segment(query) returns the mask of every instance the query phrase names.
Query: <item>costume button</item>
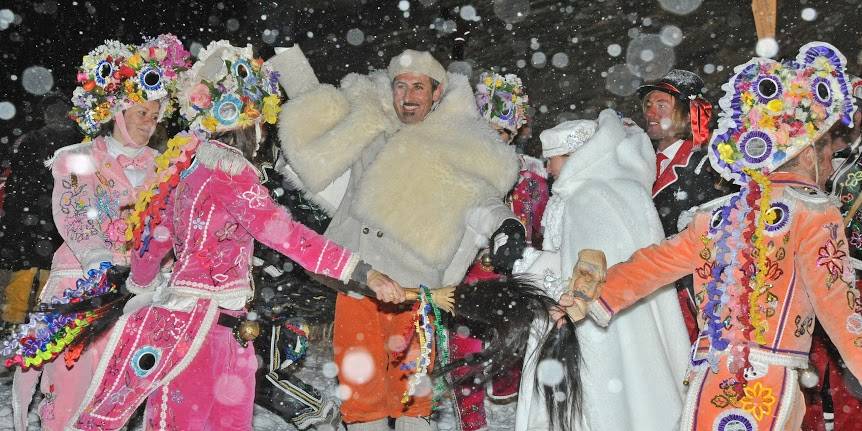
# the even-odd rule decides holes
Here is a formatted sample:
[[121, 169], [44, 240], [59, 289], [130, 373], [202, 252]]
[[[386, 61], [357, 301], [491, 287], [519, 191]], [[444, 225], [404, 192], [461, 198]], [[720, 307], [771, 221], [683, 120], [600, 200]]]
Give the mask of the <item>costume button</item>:
[[383, 233], [382, 231], [378, 231], [377, 234], [376, 234], [378, 238], [382, 238], [383, 237]]
[[366, 227], [362, 229], [362, 233], [364, 234], [368, 234], [369, 233], [369, 229], [370, 228]]

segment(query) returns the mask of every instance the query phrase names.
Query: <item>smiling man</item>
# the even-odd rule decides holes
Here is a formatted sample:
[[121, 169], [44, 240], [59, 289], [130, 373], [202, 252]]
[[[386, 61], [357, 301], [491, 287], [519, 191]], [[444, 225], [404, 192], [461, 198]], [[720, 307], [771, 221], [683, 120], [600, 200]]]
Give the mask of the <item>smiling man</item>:
[[[282, 73], [280, 80], [290, 98], [281, 113], [279, 135], [288, 164], [312, 198], [346, 175], [350, 177], [340, 202], [329, 201], [333, 219], [324, 235], [344, 246], [354, 248], [365, 261], [387, 273], [402, 286], [435, 288], [460, 282], [478, 251], [494, 237], [492, 260], [507, 272], [525, 244], [523, 227], [502, 199], [517, 179], [519, 163], [512, 146], [503, 145], [477, 110], [470, 85], [465, 76], [450, 74], [427, 52], [407, 50], [392, 59], [388, 68], [365, 75], [351, 74], [343, 79], [339, 88], [319, 83], [298, 46], [281, 51], [269, 62]], [[338, 294], [333, 341], [339, 381], [343, 388], [342, 416], [351, 431], [389, 430], [388, 418], [395, 418], [396, 431], [430, 430], [431, 389], [426, 378], [410, 396], [402, 398], [420, 349], [412, 334], [413, 316], [410, 306], [393, 306], [370, 299]]]
[[[707, 152], [703, 146], [710, 137], [709, 123], [712, 116], [712, 105], [701, 95], [705, 85], [698, 75], [688, 71], [675, 69], [656, 82], [648, 83], [638, 88], [638, 94], [641, 99], [646, 131], [656, 149], [656, 181], [653, 186], [653, 199], [666, 236], [678, 233], [678, 220], [681, 213], [695, 206], [706, 203], [731, 191], [719, 188], [720, 178], [712, 169], [707, 159]], [[697, 335], [695, 313], [695, 304], [691, 277], [686, 277], [676, 282], [684, 318], [692, 341]]]

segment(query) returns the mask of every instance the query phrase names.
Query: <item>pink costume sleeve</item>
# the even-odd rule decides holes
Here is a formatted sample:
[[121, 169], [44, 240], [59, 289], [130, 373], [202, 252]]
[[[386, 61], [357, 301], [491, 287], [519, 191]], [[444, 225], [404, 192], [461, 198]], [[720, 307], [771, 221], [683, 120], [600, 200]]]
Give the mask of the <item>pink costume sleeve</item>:
[[849, 262], [847, 243], [840, 214], [836, 208], [829, 208], [825, 214], [811, 214], [812, 219], [806, 220], [799, 235], [798, 264], [801, 281], [813, 306], [817, 318], [838, 350], [850, 370], [857, 379], [862, 377], [862, 298], [855, 285], [854, 274]]
[[[103, 231], [102, 220], [119, 220], [119, 214], [111, 214], [118, 211], [118, 204], [111, 202], [111, 193], [97, 193], [97, 178], [94, 174], [96, 167], [93, 157], [87, 153], [71, 150], [59, 153], [51, 166], [54, 180], [52, 195], [52, 211], [54, 222], [65, 243], [71, 250], [85, 272], [89, 269], [97, 268], [101, 261], [114, 261], [114, 254], [110, 247], [107, 235]], [[109, 221], [107, 225], [110, 229], [112, 225]]]
[[173, 248], [173, 235], [174, 231], [173, 220], [173, 200], [177, 194], [172, 193], [166, 205], [161, 220], [161, 224], [154, 229], [155, 233], [152, 237], [145, 252], [141, 254], [141, 249], [133, 250], [131, 254], [131, 270], [127, 284], [127, 288], [132, 292], [138, 294], [154, 289], [158, 285], [165, 281], [160, 270], [165, 257]]
[[220, 171], [213, 172], [216, 177], [213, 183], [217, 189], [213, 194], [236, 219], [241, 226], [258, 241], [290, 258], [307, 270], [347, 282], [358, 262], [358, 256], [346, 249], [292, 219], [288, 211], [272, 200], [267, 189], [259, 183], [258, 179], [251, 169], [246, 169], [239, 174], [231, 177]]
[[608, 271], [607, 280], [598, 299], [590, 304], [590, 315], [596, 323], [604, 326], [608, 324], [613, 315], [652, 293], [658, 289], [694, 272], [694, 263], [697, 252], [703, 246], [699, 238], [699, 232], [706, 232], [701, 227], [705, 221], [703, 214], [699, 214], [685, 230], [659, 243], [636, 251], [629, 260], [612, 266]]

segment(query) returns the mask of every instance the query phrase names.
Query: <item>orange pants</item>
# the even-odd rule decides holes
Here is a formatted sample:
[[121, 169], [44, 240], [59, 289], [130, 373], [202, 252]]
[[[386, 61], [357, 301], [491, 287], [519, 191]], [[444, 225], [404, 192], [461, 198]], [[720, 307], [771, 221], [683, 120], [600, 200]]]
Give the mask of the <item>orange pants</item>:
[[[349, 389], [349, 393], [344, 393], [341, 407], [342, 417], [346, 423], [369, 422], [389, 417], [396, 418], [402, 416], [429, 416], [431, 412], [431, 383], [426, 380], [414, 397], [405, 405], [400, 402], [407, 387], [407, 382], [413, 371], [403, 369], [402, 364], [413, 364], [419, 353], [418, 341], [413, 330], [413, 314], [409, 306], [396, 306], [382, 303], [366, 298], [358, 299], [339, 293], [336, 303], [333, 343], [335, 360], [338, 367], [339, 383]], [[433, 351], [431, 360], [433, 365]]]
[[11, 278], [5, 289], [6, 302], [3, 306], [2, 313], [2, 319], [8, 322], [19, 323], [23, 323], [29, 311], [30, 299], [34, 295], [38, 298], [39, 293], [46, 283], [50, 275], [50, 271], [33, 267], [33, 268], [15, 271], [11, 274]]

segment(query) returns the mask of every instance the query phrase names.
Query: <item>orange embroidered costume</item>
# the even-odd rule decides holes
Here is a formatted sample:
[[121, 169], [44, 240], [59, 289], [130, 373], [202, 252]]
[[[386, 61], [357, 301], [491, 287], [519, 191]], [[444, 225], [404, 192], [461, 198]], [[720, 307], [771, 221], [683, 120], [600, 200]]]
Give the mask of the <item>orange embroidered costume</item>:
[[841, 217], [831, 200], [805, 177], [775, 170], [822, 136], [839, 120], [849, 125], [854, 109], [844, 68], [846, 59], [831, 45], [815, 41], [802, 47], [796, 61], [781, 63], [758, 57], [735, 69], [736, 73], [724, 87], [726, 94], [720, 102], [723, 116], [709, 146], [711, 164], [724, 176], [740, 185], [741, 191], [694, 209], [694, 216], [687, 229], [657, 245], [637, 251], [630, 260], [610, 268], [601, 296], [590, 305], [590, 316], [600, 324], [607, 324], [614, 314], [665, 285], [690, 273], [694, 276], [700, 335], [692, 349], [687, 399], [679, 430], [757, 431], [799, 429], [805, 406], [798, 382], [798, 369], [806, 367], [815, 318], [819, 320], [857, 377], [862, 375], [862, 298], [854, 284]]

